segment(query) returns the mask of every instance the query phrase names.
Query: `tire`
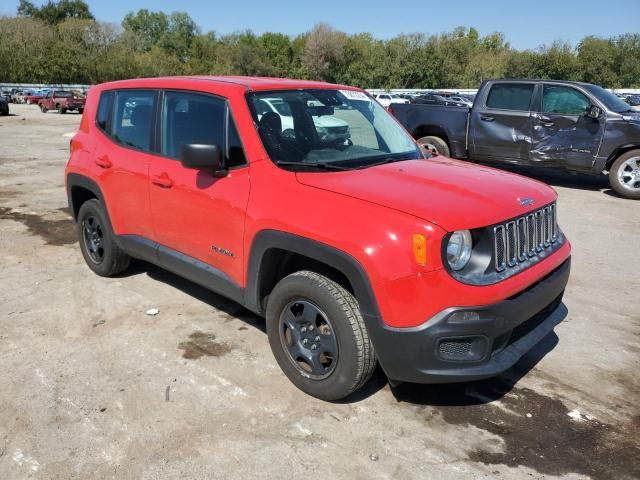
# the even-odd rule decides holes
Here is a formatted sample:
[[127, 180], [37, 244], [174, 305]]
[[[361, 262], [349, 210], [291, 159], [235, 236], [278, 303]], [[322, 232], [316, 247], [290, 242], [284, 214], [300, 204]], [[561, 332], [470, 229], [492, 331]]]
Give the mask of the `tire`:
[[26, 102], [26, 104], [30, 105], [31, 104], [31, 100], [29, 99], [27, 99]]
[[[322, 275], [309, 271], [299, 271], [282, 279], [275, 287], [269, 297], [266, 314], [267, 333], [272, 351], [281, 369], [293, 384], [307, 394], [326, 401], [334, 401], [346, 397], [366, 384], [375, 370], [377, 360], [356, 299], [351, 293], [337, 283]], [[296, 351], [310, 358], [315, 358], [318, 369], [314, 371], [311, 363], [301, 361]], [[295, 332], [287, 326], [292, 324], [296, 327]]]
[[619, 156], [612, 165], [609, 171], [609, 182], [614, 191], [623, 197], [630, 199], [640, 200], [640, 149], [636, 149], [627, 152]]
[[48, 109], [42, 104], [40, 104], [40, 109], [42, 113], [47, 113]]
[[434, 136], [425, 136], [418, 139], [417, 142], [421, 148], [433, 154], [433, 153], [447, 157], [450, 157], [450, 150], [446, 142], [442, 139], [438, 137]]
[[82, 115], [84, 110], [84, 108], [79, 108], [78, 111], [79, 114]]
[[59, 107], [58, 110], [59, 113], [61, 114], [65, 114], [67, 113], [67, 109], [63, 107]]
[[130, 257], [116, 245], [112, 229], [105, 210], [101, 202], [95, 199], [91, 199], [82, 204], [78, 214], [77, 231], [81, 251], [86, 263], [93, 272], [101, 276], [109, 277], [124, 272], [130, 264]]

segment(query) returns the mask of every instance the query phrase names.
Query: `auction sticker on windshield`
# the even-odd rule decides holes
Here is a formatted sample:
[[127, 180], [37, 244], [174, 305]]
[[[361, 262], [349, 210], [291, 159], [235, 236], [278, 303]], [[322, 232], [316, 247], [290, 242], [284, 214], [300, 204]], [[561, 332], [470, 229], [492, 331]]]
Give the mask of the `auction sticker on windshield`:
[[343, 94], [347, 99], [351, 100], [370, 101], [370, 99], [364, 92], [351, 90], [339, 90], [339, 92]]

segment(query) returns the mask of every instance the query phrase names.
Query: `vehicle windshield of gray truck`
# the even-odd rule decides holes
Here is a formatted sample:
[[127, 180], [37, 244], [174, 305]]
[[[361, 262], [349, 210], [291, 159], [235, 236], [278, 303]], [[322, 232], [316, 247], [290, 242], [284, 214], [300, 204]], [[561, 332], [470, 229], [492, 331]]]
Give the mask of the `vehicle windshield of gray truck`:
[[620, 98], [599, 86], [585, 83], [568, 81], [503, 79], [483, 81], [472, 106], [468, 108], [429, 104], [391, 105], [390, 110], [423, 148], [434, 153], [459, 159], [496, 164], [554, 167], [571, 172], [594, 175], [607, 174], [612, 189], [625, 198], [640, 199], [640, 114]]

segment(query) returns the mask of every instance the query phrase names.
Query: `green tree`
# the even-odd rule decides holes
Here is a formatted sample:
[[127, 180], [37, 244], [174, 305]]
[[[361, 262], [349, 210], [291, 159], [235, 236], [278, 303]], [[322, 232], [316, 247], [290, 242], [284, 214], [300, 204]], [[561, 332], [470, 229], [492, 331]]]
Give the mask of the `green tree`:
[[57, 2], [50, 0], [44, 5], [40, 7], [36, 7], [33, 3], [27, 0], [20, 0], [17, 12], [19, 16], [28, 17], [43, 21], [52, 25], [57, 24], [71, 18], [82, 19], [94, 19], [93, 15], [90, 11], [88, 4], [82, 0], [61, 0]]

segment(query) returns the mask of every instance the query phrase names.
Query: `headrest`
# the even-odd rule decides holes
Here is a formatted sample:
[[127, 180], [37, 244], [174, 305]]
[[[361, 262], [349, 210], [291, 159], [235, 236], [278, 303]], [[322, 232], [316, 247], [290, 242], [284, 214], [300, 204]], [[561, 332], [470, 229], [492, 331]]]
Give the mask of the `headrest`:
[[152, 109], [150, 105], [139, 105], [133, 108], [130, 119], [131, 124], [135, 126], [140, 125], [146, 126], [150, 123], [151, 113]]
[[259, 124], [259, 128], [267, 133], [275, 133], [280, 134], [282, 130], [282, 121], [280, 115], [274, 112], [266, 112], [262, 117]]

